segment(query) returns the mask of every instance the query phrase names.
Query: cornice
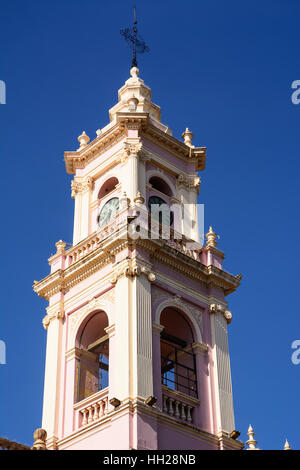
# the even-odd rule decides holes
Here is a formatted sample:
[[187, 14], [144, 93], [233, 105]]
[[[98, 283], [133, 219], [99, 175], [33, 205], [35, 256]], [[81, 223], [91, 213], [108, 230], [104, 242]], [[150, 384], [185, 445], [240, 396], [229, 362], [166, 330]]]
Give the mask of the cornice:
[[125, 129], [116, 122], [114, 126], [110, 127], [107, 131], [100, 135], [82, 149], [77, 151], [68, 151], [64, 152], [64, 157], [66, 168], [67, 174], [74, 174], [77, 168], [83, 168], [95, 158], [100, 154], [105, 152], [109, 148], [113, 147], [117, 143], [126, 136]]
[[[101, 235], [93, 234], [82, 242], [63, 253], [67, 257], [76, 250], [78, 251], [88, 243], [90, 239], [97, 238], [97, 247], [92, 251], [79, 259], [63, 270], [57, 270], [33, 286], [38, 295], [49, 300], [52, 295], [58, 292], [65, 293], [72, 287], [93, 274], [107, 264], [114, 262], [114, 255], [130, 247], [144, 249], [153, 258], [163, 263], [170, 268], [200, 282], [206, 287], [216, 287], [222, 289], [226, 295], [234, 291], [239, 285], [241, 276], [234, 276], [212, 265], [206, 266], [198, 260], [170, 245], [164, 240], [141, 239], [133, 240], [124, 238], [126, 231], [126, 220], [123, 227], [122, 225], [117, 238], [115, 232], [108, 233], [101, 241]], [[151, 271], [151, 266], [135, 257], [114, 265], [111, 279], [111, 283], [115, 284], [121, 275], [132, 276], [143, 274], [147, 276], [150, 282], [155, 282], [155, 272]]]
[[149, 113], [124, 113], [120, 112], [116, 114], [116, 123], [103, 132], [95, 139], [77, 151], [68, 151], [64, 152], [64, 157], [67, 174], [74, 174], [77, 168], [83, 168], [95, 158], [117, 143], [123, 138], [126, 137], [128, 129], [135, 129], [139, 130], [139, 134], [148, 138], [158, 145], [185, 161], [195, 161], [197, 170], [201, 171], [205, 168], [206, 152], [206, 147], [191, 147], [180, 141], [174, 137], [164, 132], [152, 124], [149, 117]]
[[179, 156], [184, 157], [185, 161], [190, 160], [197, 162], [196, 168], [199, 172], [205, 169], [206, 155], [206, 147], [191, 147], [180, 141], [174, 137], [164, 132], [155, 126], [150, 124], [144, 131], [145, 137], [147, 137], [157, 145], [161, 146], [170, 152], [175, 153]]

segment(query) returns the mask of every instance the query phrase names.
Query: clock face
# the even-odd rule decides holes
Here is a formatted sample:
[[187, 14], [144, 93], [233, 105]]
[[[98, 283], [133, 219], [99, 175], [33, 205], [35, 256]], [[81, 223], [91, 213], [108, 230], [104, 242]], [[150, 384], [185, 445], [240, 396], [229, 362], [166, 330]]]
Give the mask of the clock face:
[[115, 197], [106, 202], [102, 209], [101, 209], [98, 221], [99, 227], [102, 227], [106, 225], [114, 218], [116, 214], [119, 210], [119, 198]]
[[[172, 225], [173, 221], [173, 213], [170, 211], [163, 211], [159, 213], [159, 222], [164, 224], [167, 225]], [[161, 206], [162, 204], [167, 205], [167, 204], [163, 199], [158, 196], [150, 196], [148, 202], [149, 211], [152, 212], [151, 206], [156, 205]]]

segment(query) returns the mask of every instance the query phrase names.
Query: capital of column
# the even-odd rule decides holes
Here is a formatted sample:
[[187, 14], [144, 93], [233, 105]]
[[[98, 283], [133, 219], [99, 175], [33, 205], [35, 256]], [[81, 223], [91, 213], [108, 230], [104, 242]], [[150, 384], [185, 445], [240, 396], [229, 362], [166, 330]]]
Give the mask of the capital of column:
[[192, 345], [192, 351], [196, 354], [206, 353], [205, 354], [208, 352], [208, 346], [206, 344], [199, 342], [194, 342]]
[[130, 141], [128, 140], [124, 142], [123, 151], [121, 157], [121, 163], [124, 163], [131, 157], [137, 158], [141, 153], [142, 147], [142, 143], [139, 138], [134, 140], [136, 141]]
[[83, 179], [73, 179], [71, 182], [71, 198], [75, 198], [78, 193], [84, 193], [92, 189], [93, 189], [94, 182], [92, 177], [88, 176]]
[[164, 326], [155, 322], [152, 322], [152, 330], [155, 335], [159, 336], [164, 329]]
[[211, 314], [215, 314], [220, 313], [223, 315], [227, 322], [227, 324], [230, 324], [232, 320], [232, 313], [223, 306], [224, 305], [218, 304], [213, 303], [209, 305], [209, 310]]
[[123, 276], [130, 277], [132, 278], [143, 274], [147, 276], [149, 282], [154, 282], [156, 278], [155, 274], [151, 270], [148, 266], [142, 265], [138, 263], [136, 259], [131, 259], [133, 260], [128, 260], [120, 266], [115, 268], [113, 273], [110, 279], [111, 284], [116, 284], [119, 278]]
[[115, 331], [115, 324], [111, 324], [113, 325], [109, 325], [108, 327], [104, 328], [105, 331], [108, 335], [110, 339], [113, 335], [114, 337]]
[[43, 318], [42, 322], [45, 329], [47, 330], [51, 322], [56, 319], [61, 320], [63, 319], [65, 315], [64, 310], [63, 303], [61, 300], [58, 305], [51, 306], [46, 308], [47, 315]]

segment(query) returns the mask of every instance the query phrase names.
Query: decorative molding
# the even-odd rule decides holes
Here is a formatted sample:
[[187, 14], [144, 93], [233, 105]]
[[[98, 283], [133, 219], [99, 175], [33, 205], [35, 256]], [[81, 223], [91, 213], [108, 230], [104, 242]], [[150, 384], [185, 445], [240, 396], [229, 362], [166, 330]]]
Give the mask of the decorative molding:
[[70, 336], [70, 341], [69, 347], [72, 348], [75, 344], [75, 338], [79, 327], [83, 321], [88, 315], [94, 311], [99, 310], [103, 311], [107, 314], [109, 326], [113, 325], [113, 314], [115, 297], [114, 296], [114, 289], [109, 290], [109, 291], [98, 297], [93, 297], [89, 302], [79, 309], [71, 314], [69, 318], [70, 324], [71, 335]]
[[163, 331], [164, 327], [164, 326], [155, 322], [152, 322], [152, 328], [153, 332], [159, 335]]
[[89, 176], [83, 179], [78, 179], [74, 178], [71, 182], [71, 197], [74, 198], [79, 193], [83, 193], [93, 189], [94, 183], [93, 178]]
[[192, 345], [192, 349], [194, 353], [199, 353], [197, 352], [203, 353], [207, 353], [208, 351], [208, 347], [205, 343], [195, 342]]
[[183, 173], [180, 173], [177, 179], [178, 188], [179, 187], [184, 187], [189, 190], [196, 190], [198, 193], [199, 191], [201, 181], [200, 177], [192, 175], [187, 175]]
[[124, 164], [125, 163], [127, 162], [128, 158], [133, 157], [137, 157], [141, 155], [142, 145], [140, 138], [136, 139], [133, 139], [137, 141], [136, 142], [132, 142], [132, 140], [126, 139], [124, 142], [123, 147], [123, 151], [120, 157], [120, 163]]
[[[142, 249], [156, 260], [173, 270], [178, 272], [187, 277], [203, 284], [203, 287], [215, 287], [223, 290], [226, 295], [236, 290], [240, 283], [241, 276], [234, 276], [223, 270], [213, 265], [206, 266], [200, 262], [198, 252], [196, 252], [197, 257], [193, 257], [194, 251], [186, 251], [179, 243], [172, 247], [167, 240], [142, 239], [132, 240], [127, 237], [127, 220], [124, 219], [123, 225], [118, 226], [118, 238], [116, 232], [112, 223], [112, 231], [95, 232], [86, 239], [64, 252], [67, 267], [63, 269], [58, 269], [40, 281], [34, 283], [34, 290], [42, 297], [48, 299], [57, 292], [65, 292], [103, 267], [111, 262], [111, 255], [130, 248], [131, 253], [134, 249]], [[127, 276], [139, 275], [139, 268], [147, 264], [139, 261], [137, 268], [137, 258], [132, 258], [130, 262], [126, 260]], [[122, 265], [116, 265], [114, 269], [112, 283], [116, 283], [119, 275], [123, 275]], [[75, 261], [68, 261], [76, 254]], [[148, 263], [150, 271], [152, 266]]]
[[45, 329], [47, 330], [51, 321], [56, 319], [60, 319], [63, 320], [65, 315], [64, 310], [64, 305], [63, 301], [60, 301], [59, 303], [52, 306], [47, 307], [46, 309], [47, 315], [43, 318], [42, 322]]
[[228, 310], [223, 306], [223, 305], [214, 303], [209, 305], [209, 310], [211, 314], [215, 314], [220, 313], [223, 315], [227, 322], [227, 324], [230, 324], [232, 320], [232, 313]]
[[166, 293], [162, 293], [161, 289], [160, 289], [155, 286], [152, 289], [152, 299], [154, 300], [155, 314], [155, 323], [159, 325], [160, 323], [160, 316], [162, 312], [165, 308], [170, 307], [178, 308], [185, 313], [192, 323], [194, 327], [196, 334], [198, 342], [202, 343], [202, 309], [192, 305], [185, 301], [178, 295], [173, 295]]
[[137, 258], [127, 259], [123, 261], [113, 269], [113, 273], [110, 279], [111, 284], [116, 284], [119, 278], [123, 276], [131, 277], [139, 276], [142, 274], [146, 275], [149, 281], [150, 282], [154, 282], [156, 278], [154, 273], [150, 270], [151, 266], [147, 265], [143, 262]]

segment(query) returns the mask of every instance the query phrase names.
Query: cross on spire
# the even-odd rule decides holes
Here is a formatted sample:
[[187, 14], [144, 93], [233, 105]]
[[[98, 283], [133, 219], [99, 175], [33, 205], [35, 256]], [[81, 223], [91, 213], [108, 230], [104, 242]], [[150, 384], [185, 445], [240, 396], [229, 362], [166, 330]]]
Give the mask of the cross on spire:
[[131, 67], [137, 67], [137, 63], [136, 54], [139, 53], [149, 52], [149, 49], [144, 40], [138, 33], [137, 24], [136, 11], [136, 7], [134, 7], [134, 20], [132, 28], [126, 28], [120, 31], [120, 35], [124, 36], [125, 40], [128, 45], [132, 50], [132, 62]]

